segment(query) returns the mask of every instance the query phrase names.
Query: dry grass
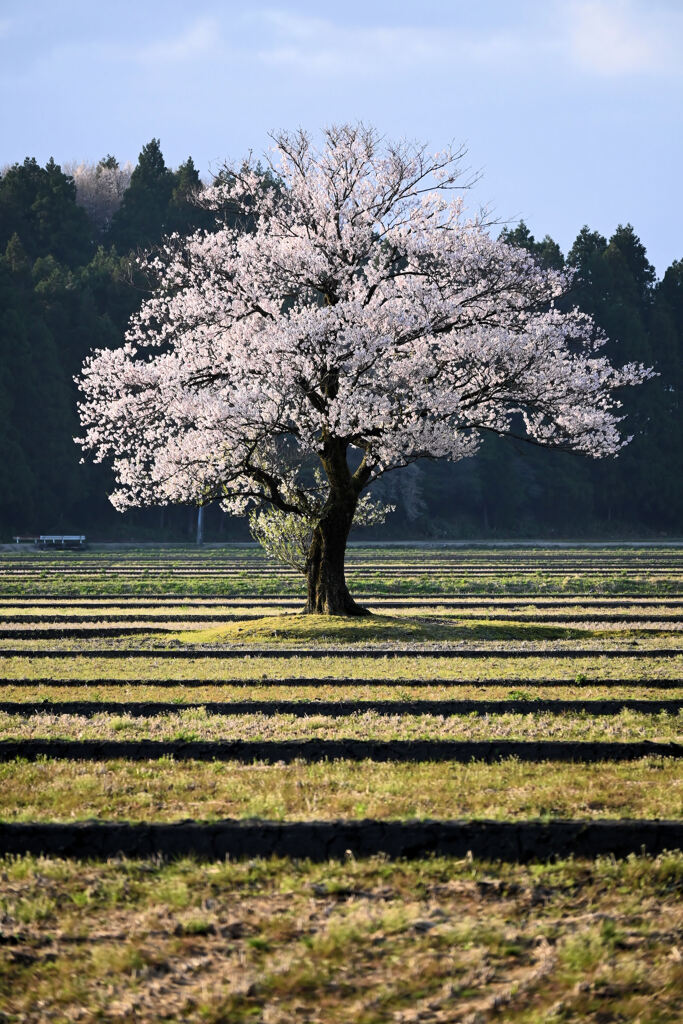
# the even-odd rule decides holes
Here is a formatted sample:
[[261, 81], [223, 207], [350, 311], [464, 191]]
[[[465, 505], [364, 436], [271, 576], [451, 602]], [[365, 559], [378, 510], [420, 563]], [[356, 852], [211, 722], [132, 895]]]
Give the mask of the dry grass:
[[385, 819], [432, 818], [475, 818], [514, 819], [563, 817], [610, 818], [627, 817], [677, 819], [683, 815], [683, 785], [679, 761], [651, 757], [628, 763], [572, 764], [555, 763], [525, 764], [513, 758], [494, 764], [424, 763], [407, 764], [340, 761], [313, 764], [249, 765], [163, 760], [142, 762], [110, 761], [99, 764], [75, 761], [16, 762], [0, 765], [0, 819], [7, 821], [108, 819], [169, 821], [182, 819], [213, 820], [227, 817], [305, 820], [366, 817]]
[[516, 684], [512, 681], [495, 684], [485, 682], [457, 685], [446, 683], [419, 686], [400, 681], [390, 685], [376, 682], [337, 684], [323, 680], [312, 685], [299, 684], [294, 687], [266, 681], [240, 685], [210, 683], [189, 687], [182, 684], [162, 686], [149, 682], [123, 682], [119, 684], [61, 685], [14, 685], [10, 683], [0, 686], [0, 701], [45, 703], [59, 710], [59, 703], [68, 701], [134, 703], [155, 702], [206, 705], [210, 712], [212, 703], [255, 701], [278, 701], [297, 702], [314, 714], [319, 702], [334, 703], [389, 701], [393, 702], [452, 701], [533, 701], [537, 700], [610, 701], [616, 704], [624, 700], [683, 700], [683, 685], [669, 689], [652, 685], [642, 686], [636, 681], [630, 684], [609, 686], [588, 683], [561, 685]]
[[25, 716], [0, 712], [0, 739], [140, 740], [171, 741], [243, 741], [334, 740], [349, 739], [375, 741], [444, 740], [479, 741], [513, 740], [601, 741], [637, 741], [678, 742], [682, 736], [683, 713], [673, 715], [663, 712], [654, 715], [625, 709], [615, 716], [562, 712], [444, 715], [394, 715], [368, 711], [337, 717], [315, 714], [315, 708], [307, 718], [289, 714], [210, 714], [203, 706], [145, 717], [100, 713], [90, 716], [41, 712]]
[[[358, 564], [357, 573], [349, 569], [349, 579], [353, 591], [369, 595], [383, 596], [478, 595], [482, 596], [526, 594], [576, 596], [586, 595], [651, 596], [678, 595], [683, 587], [683, 573], [673, 566], [651, 572], [646, 565], [596, 567], [595, 571], [574, 572], [571, 566], [553, 569], [552, 565], [521, 567], [486, 565], [456, 568], [453, 574], [446, 566], [442, 572], [424, 573], [425, 565], [406, 566], [400, 574], [385, 575], [381, 569]], [[48, 571], [48, 562], [44, 567], [27, 565], [22, 573], [0, 572], [0, 593], [5, 596], [24, 596], [28, 589], [33, 596], [49, 595], [81, 597], [96, 596], [213, 596], [236, 597], [255, 594], [263, 596], [303, 596], [303, 579], [297, 575], [285, 575], [269, 566], [247, 567], [225, 575], [219, 568], [214, 572], [195, 561], [191, 572], [179, 571], [171, 564], [156, 563], [150, 560], [143, 568], [129, 572], [122, 566], [102, 566], [102, 570], [83, 574], [77, 562], [65, 563], [59, 573]], [[477, 568], [499, 569], [492, 574], [478, 573]]]
[[6, 1021], [103, 1019], [147, 1024], [161, 1019], [208, 1024], [290, 1024], [293, 1020], [321, 1024], [383, 1024], [421, 1020], [442, 1024], [457, 1021], [577, 1022], [634, 1021], [662, 1024], [679, 1020], [683, 1009], [681, 960], [676, 947], [681, 925], [682, 856], [671, 854], [656, 859], [632, 858], [623, 863], [574, 861], [528, 868], [435, 860], [391, 865], [380, 859], [320, 866], [274, 861], [208, 865], [137, 862], [83, 866], [53, 860], [13, 859], [0, 867], [1, 906], [5, 942], [1, 948], [0, 995]]
[[410, 681], [424, 679], [487, 681], [542, 679], [583, 682], [610, 679], [679, 679], [683, 678], [683, 654], [665, 658], [655, 656], [637, 659], [592, 657], [564, 659], [560, 650], [554, 658], [500, 658], [483, 655], [476, 658], [416, 658], [388, 655], [384, 658], [364, 658], [361, 652], [350, 651], [347, 655], [309, 659], [304, 656], [270, 659], [267, 654], [240, 659], [204, 659], [200, 656], [173, 660], [155, 658], [154, 654], [124, 658], [91, 657], [74, 651], [73, 657], [32, 659], [28, 656], [4, 657], [0, 654], [0, 676], [3, 680], [41, 678], [67, 681], [71, 679], [143, 679], [147, 681], [201, 679], [218, 682], [246, 679], [276, 680], [291, 677], [299, 679], [334, 679], [352, 683], [354, 679]]

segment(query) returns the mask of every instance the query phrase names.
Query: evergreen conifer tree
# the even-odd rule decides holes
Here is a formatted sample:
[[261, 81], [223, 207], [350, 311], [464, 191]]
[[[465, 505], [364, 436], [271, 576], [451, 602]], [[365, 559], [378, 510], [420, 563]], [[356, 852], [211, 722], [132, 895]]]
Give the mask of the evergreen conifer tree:
[[112, 218], [110, 238], [121, 254], [139, 248], [148, 248], [159, 243], [169, 226], [169, 207], [175, 184], [174, 174], [166, 167], [159, 140], [154, 138], [143, 147], [121, 205]]

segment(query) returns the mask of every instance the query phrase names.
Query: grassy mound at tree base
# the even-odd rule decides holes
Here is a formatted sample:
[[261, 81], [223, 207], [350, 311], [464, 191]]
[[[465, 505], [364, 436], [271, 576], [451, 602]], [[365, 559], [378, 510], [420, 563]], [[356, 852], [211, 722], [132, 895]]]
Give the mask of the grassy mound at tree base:
[[226, 623], [210, 629], [196, 629], [163, 634], [159, 638], [165, 646], [169, 641], [195, 645], [243, 644], [247, 645], [308, 644], [317, 645], [345, 643], [355, 645], [383, 642], [415, 643], [462, 643], [482, 641], [536, 641], [609, 639], [615, 641], [668, 635], [670, 630], [603, 629], [572, 627], [523, 621], [519, 622], [430, 617], [395, 616], [375, 614], [365, 617], [350, 617], [286, 613], [249, 620]]
[[209, 630], [189, 630], [174, 634], [174, 638], [185, 643], [249, 643], [335, 643], [340, 642], [357, 643], [389, 641], [420, 642], [438, 641], [448, 639], [452, 632], [448, 625], [437, 621], [382, 615], [370, 615], [366, 617], [352, 617], [313, 615], [295, 613], [267, 616], [253, 620], [232, 622]]

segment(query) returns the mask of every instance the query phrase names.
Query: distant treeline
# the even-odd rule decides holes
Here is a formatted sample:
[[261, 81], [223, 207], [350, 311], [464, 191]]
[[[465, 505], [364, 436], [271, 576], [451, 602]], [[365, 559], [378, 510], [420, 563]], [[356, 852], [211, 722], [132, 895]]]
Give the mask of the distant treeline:
[[[61, 168], [52, 159], [42, 168], [33, 158], [3, 170], [0, 183], [0, 540], [17, 533], [78, 531], [95, 538], [182, 539], [192, 534], [195, 511], [175, 508], [132, 511], [121, 517], [107, 502], [111, 474], [103, 467], [80, 464], [80, 451], [71, 439], [78, 434], [77, 395], [73, 380], [90, 348], [120, 345], [128, 318], [144, 297], [146, 283], [137, 278], [132, 255], [158, 243], [165, 234], [212, 227], [212, 216], [193, 201], [203, 186], [191, 157], [174, 171], [167, 168], [157, 139], [144, 146], [135, 168], [121, 166], [109, 155], [97, 164]], [[383, 482], [383, 496], [399, 506], [382, 529], [382, 536], [465, 537], [666, 535], [683, 533], [683, 425], [680, 404], [683, 351], [683, 261], [675, 261], [659, 281], [632, 226], [619, 226], [609, 239], [584, 226], [566, 256], [549, 236], [537, 241], [522, 222], [503, 236], [552, 267], [573, 266], [577, 271], [573, 291], [566, 301], [591, 313], [610, 339], [603, 352], [617, 365], [634, 359], [656, 367], [660, 376], [623, 397], [627, 432], [636, 436], [617, 459], [596, 461], [535, 448], [524, 443], [487, 439], [477, 457], [456, 464], [420, 463]], [[246, 537], [245, 525], [209, 508], [205, 528], [207, 539]]]

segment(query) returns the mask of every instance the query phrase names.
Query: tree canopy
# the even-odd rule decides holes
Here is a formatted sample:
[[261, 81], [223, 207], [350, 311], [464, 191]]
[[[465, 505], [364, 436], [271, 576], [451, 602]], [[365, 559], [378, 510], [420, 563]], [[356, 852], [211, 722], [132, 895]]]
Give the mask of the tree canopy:
[[600, 351], [606, 340], [586, 312], [559, 303], [571, 284], [552, 254], [541, 263], [520, 245], [492, 237], [485, 224], [466, 217], [461, 194], [460, 152], [430, 155], [424, 146], [385, 143], [362, 124], [327, 128], [321, 149], [303, 132], [275, 136], [278, 159], [268, 180], [252, 161], [233, 167], [202, 198], [217, 211], [236, 206], [253, 226], [246, 232], [226, 222], [215, 231], [173, 237], [143, 265], [158, 278], [156, 290], [132, 319], [124, 347], [100, 349], [86, 363], [81, 382], [84, 449], [112, 462], [119, 485], [112, 499], [119, 507], [173, 501], [218, 501], [233, 514], [265, 504], [309, 522], [313, 538], [306, 562], [310, 611], [356, 613], [342, 575], [344, 549], [361, 493], [386, 474], [423, 458], [457, 461], [475, 453], [484, 434], [524, 438], [542, 446], [569, 449], [597, 457], [616, 454], [627, 441], [620, 436], [617, 389], [647, 380], [651, 372], [634, 361], [617, 370]]

